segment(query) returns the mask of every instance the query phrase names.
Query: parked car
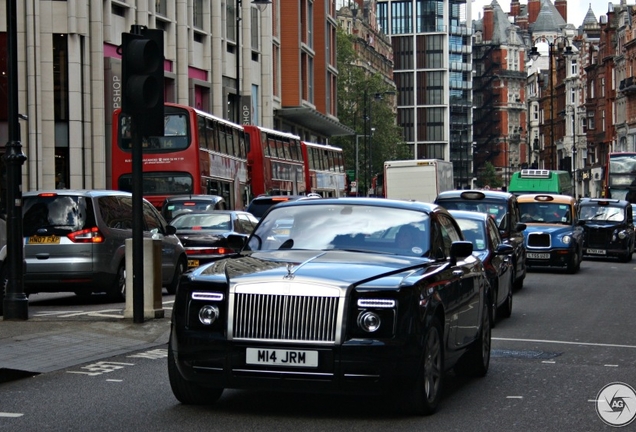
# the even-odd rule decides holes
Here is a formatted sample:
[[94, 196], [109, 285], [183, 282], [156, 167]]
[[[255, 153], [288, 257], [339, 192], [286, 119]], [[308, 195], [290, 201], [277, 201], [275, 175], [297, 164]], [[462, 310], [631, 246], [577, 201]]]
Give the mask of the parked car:
[[248, 212], [254, 215], [258, 220], [268, 211], [270, 207], [283, 202], [294, 201], [301, 199], [321, 198], [321, 195], [315, 193], [311, 193], [307, 195], [275, 195], [271, 196], [267, 195], [262, 195], [255, 198], [251, 201], [246, 210]]
[[513, 253], [512, 257], [514, 289], [522, 289], [526, 274], [526, 251], [523, 232], [526, 227], [520, 220], [519, 204], [515, 195], [506, 192], [487, 190], [453, 190], [440, 193], [434, 203], [444, 206], [447, 210], [461, 210], [482, 212], [490, 215], [495, 221], [503, 241], [513, 247]]
[[458, 223], [466, 240], [470, 241], [473, 245], [473, 255], [477, 256], [483, 263], [490, 286], [491, 319], [493, 327], [499, 317], [507, 318], [511, 316], [513, 299], [513, 267], [511, 258], [514, 252], [514, 248], [503, 240], [500, 235], [494, 219], [489, 214], [469, 211], [449, 210], [450, 213]]
[[172, 196], [165, 199], [161, 207], [161, 214], [167, 222], [171, 222], [173, 218], [182, 213], [197, 212], [208, 212], [227, 209], [227, 203], [223, 197], [215, 195], [184, 195], [182, 196]]
[[[24, 278], [25, 293], [50, 292], [73, 292], [80, 295], [104, 292], [119, 300], [125, 299], [125, 240], [132, 237], [133, 214], [132, 194], [126, 192], [101, 190], [51, 190], [30, 192], [23, 194], [23, 218], [24, 252], [26, 267]], [[157, 210], [147, 201], [143, 199], [143, 216], [144, 238], [160, 239], [162, 243], [162, 282], [170, 294], [174, 293], [178, 286], [181, 274], [186, 270], [186, 253], [175, 233], [175, 228], [167, 224]]]
[[635, 237], [633, 213], [633, 206], [627, 201], [623, 200], [600, 198], [602, 199], [582, 198], [579, 203], [579, 223], [583, 228], [583, 255], [597, 257], [615, 257], [624, 263], [632, 260], [635, 244]]
[[258, 223], [257, 219], [250, 213], [242, 211], [223, 210], [218, 210], [207, 213], [185, 213], [174, 218], [171, 223], [176, 229], [176, 234], [185, 248], [188, 259], [188, 268], [192, 268], [237, 252], [228, 245], [228, 236], [233, 235], [242, 236], [246, 238], [250, 235]]
[[526, 223], [527, 228], [523, 231], [527, 255], [527, 267], [541, 267], [564, 268], [570, 273], [576, 273], [579, 269], [583, 254], [583, 228], [577, 223], [577, 202], [575, 198], [567, 195], [546, 194], [519, 195], [518, 199], [522, 222]]
[[[218, 400], [225, 388], [270, 389], [294, 391], [399, 395], [405, 406], [420, 414], [431, 414], [437, 407], [443, 392], [444, 372], [451, 367], [463, 374], [485, 376], [489, 368], [491, 331], [486, 278], [483, 263], [472, 255], [472, 243], [464, 241], [458, 224], [446, 210], [434, 204], [373, 198], [341, 198], [290, 201], [273, 206], [260, 222], [240, 254], [201, 266], [184, 274], [173, 307], [168, 356], [169, 378], [174, 395], [183, 404], [211, 404]], [[281, 220], [292, 225], [285, 239], [278, 232]], [[403, 244], [399, 232], [410, 231]]]

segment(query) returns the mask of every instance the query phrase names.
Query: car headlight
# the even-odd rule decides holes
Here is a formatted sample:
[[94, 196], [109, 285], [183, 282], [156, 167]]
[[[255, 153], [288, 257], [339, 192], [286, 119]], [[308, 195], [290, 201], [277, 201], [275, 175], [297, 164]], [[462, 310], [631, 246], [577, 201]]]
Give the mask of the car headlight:
[[622, 240], [625, 240], [623, 239], [627, 238], [627, 233], [623, 230], [618, 233], [618, 238]]
[[569, 244], [571, 242], [572, 238], [570, 235], [564, 235], [561, 240], [565, 244]]
[[364, 311], [359, 314], [357, 321], [359, 327], [366, 332], [371, 333], [375, 332], [380, 328], [381, 322], [380, 316], [374, 312], [370, 311]]
[[198, 316], [201, 323], [205, 325], [212, 325], [218, 318], [220, 313], [219, 308], [215, 305], [204, 305], [199, 311]]

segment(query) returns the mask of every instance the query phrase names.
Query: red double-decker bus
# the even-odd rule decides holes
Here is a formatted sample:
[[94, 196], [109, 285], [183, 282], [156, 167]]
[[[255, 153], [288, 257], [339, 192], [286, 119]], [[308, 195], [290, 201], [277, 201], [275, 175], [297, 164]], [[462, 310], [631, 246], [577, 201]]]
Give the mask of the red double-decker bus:
[[244, 125], [245, 134], [249, 137], [250, 148], [248, 155], [248, 166], [251, 190], [254, 196], [263, 195], [304, 195], [307, 191], [304, 167], [304, 160], [300, 137], [290, 133], [282, 132], [254, 125]]
[[[167, 196], [194, 194], [209, 194], [223, 196], [231, 209], [243, 209], [247, 205], [250, 193], [247, 175], [247, 158], [249, 143], [243, 127], [188, 106], [166, 103], [164, 114], [164, 135], [145, 139], [143, 143], [143, 194], [152, 204], [159, 208]], [[117, 109], [114, 113], [112, 134], [114, 142], [112, 148], [112, 188], [117, 190], [132, 191], [132, 140], [130, 134], [130, 118]]]
[[307, 191], [320, 194], [324, 197], [339, 197], [346, 196], [346, 174], [344, 166], [344, 158], [342, 149], [325, 144], [311, 143], [302, 141], [302, 147], [305, 164], [305, 179], [307, 186]]
[[608, 154], [608, 157], [604, 172], [604, 179], [603, 196], [607, 198], [620, 199], [626, 200], [636, 204], [636, 152], [614, 152]]

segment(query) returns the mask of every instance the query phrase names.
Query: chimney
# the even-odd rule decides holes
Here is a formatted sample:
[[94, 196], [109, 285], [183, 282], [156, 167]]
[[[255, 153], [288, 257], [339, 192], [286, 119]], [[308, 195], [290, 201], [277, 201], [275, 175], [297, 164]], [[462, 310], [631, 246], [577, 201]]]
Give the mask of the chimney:
[[492, 5], [484, 5], [483, 28], [483, 39], [486, 43], [492, 41], [494, 30], [494, 13]]
[[515, 19], [520, 16], [519, 15], [521, 10], [521, 5], [519, 1], [520, 0], [511, 0], [510, 9], [510, 16], [515, 17]]
[[541, 7], [541, 0], [528, 0], [528, 5], [527, 3], [528, 11], [528, 20], [529, 24], [533, 24], [536, 20], [539, 14]]
[[[560, 14], [567, 23], [567, 0], [555, 0], [555, 7]], [[579, 25], [582, 23], [576, 23]]]

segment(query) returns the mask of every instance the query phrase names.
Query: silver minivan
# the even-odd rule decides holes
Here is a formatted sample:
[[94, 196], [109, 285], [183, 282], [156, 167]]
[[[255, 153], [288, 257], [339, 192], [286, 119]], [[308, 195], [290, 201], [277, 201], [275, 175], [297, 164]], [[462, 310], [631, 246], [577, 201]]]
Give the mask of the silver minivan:
[[[120, 191], [96, 190], [49, 190], [23, 193], [23, 224], [25, 269], [24, 288], [27, 294], [42, 292], [74, 292], [80, 296], [103, 292], [120, 301], [125, 298], [125, 240], [132, 237], [133, 213], [132, 194]], [[162, 284], [171, 295], [176, 292], [181, 274], [186, 270], [187, 262], [184, 248], [175, 234], [175, 228], [167, 224], [156, 208], [144, 199], [143, 204], [144, 238], [160, 239], [162, 243]]]

